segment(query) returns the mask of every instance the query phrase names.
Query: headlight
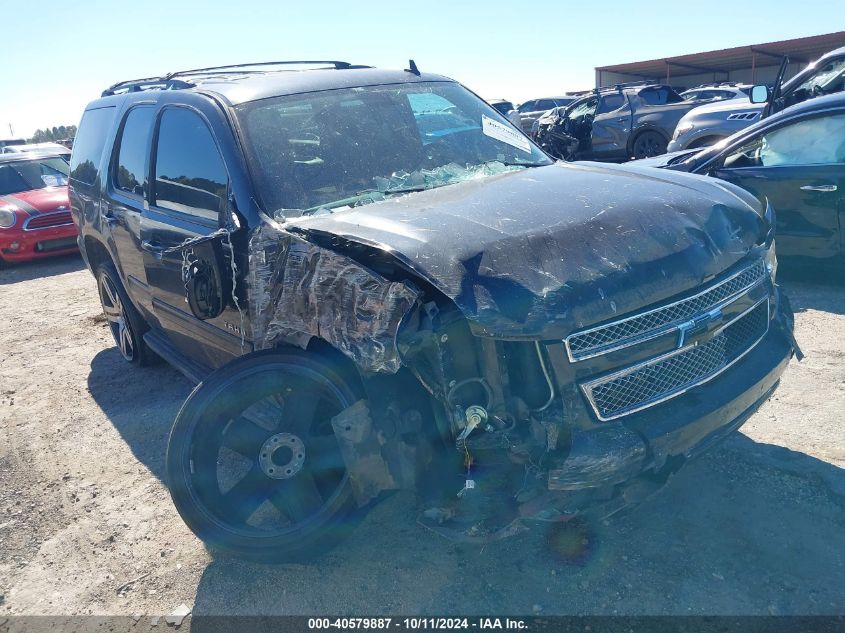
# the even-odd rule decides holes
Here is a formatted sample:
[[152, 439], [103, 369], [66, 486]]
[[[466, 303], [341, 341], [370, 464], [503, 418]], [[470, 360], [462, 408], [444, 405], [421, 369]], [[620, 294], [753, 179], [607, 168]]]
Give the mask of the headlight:
[[678, 126], [676, 128], [673, 136], [673, 140], [677, 140], [681, 135], [685, 134], [693, 129], [694, 125], [690, 123], [686, 123]]
[[17, 218], [15, 211], [9, 208], [0, 208], [0, 228], [9, 228], [15, 225]]
[[764, 259], [765, 265], [773, 283], [775, 282], [778, 264], [776, 254], [775, 242], [772, 241], [771, 245], [766, 252]]

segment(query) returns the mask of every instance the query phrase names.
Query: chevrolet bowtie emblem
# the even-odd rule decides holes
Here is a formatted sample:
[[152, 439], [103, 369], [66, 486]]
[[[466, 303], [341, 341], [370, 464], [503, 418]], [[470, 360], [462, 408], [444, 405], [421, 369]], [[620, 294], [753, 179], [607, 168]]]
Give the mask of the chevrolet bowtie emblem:
[[691, 320], [681, 323], [678, 327], [679, 332], [678, 337], [677, 347], [680, 348], [684, 347], [691, 336], [706, 331], [714, 324], [721, 321], [722, 315], [721, 308], [716, 308]]

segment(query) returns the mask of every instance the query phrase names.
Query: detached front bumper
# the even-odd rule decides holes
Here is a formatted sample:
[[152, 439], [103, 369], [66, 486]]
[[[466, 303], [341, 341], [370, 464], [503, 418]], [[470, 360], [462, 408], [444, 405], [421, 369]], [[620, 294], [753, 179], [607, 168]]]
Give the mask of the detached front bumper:
[[77, 230], [75, 225], [71, 224], [32, 230], [12, 229], [0, 230], [0, 259], [10, 263], [27, 261], [72, 253], [78, 251], [77, 238]]
[[646, 471], [659, 471], [669, 458], [677, 456], [689, 457], [702, 451], [743, 424], [772, 393], [795, 351], [792, 334], [792, 313], [787, 301], [777, 292], [773, 317], [766, 334], [748, 353], [716, 377], [667, 401], [612, 421], [598, 423], [590, 428], [573, 430], [568, 454], [550, 469], [548, 487], [552, 490], [580, 490], [622, 483]]

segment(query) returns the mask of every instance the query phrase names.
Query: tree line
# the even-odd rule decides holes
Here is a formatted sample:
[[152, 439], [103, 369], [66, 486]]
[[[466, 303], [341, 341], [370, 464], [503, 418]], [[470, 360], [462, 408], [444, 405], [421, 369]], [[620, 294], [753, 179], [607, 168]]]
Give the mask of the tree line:
[[77, 125], [72, 125], [66, 126], [62, 125], [57, 127], [55, 126], [51, 128], [39, 129], [35, 132], [30, 140], [31, 143], [54, 142], [66, 139], [74, 138], [77, 130]]

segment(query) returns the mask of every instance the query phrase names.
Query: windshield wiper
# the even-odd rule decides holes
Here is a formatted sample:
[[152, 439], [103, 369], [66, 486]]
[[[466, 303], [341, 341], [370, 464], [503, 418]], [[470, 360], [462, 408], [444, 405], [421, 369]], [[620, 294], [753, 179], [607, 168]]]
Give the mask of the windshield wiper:
[[386, 195], [406, 193], [423, 191], [440, 185], [435, 184], [433, 185], [419, 185], [403, 187], [390, 188], [383, 190], [380, 192]]
[[367, 190], [346, 198], [308, 208], [303, 211], [303, 215], [310, 215], [323, 209], [330, 210], [347, 206], [352, 207], [379, 201], [390, 195], [422, 191], [434, 187], [431, 185], [428, 186], [421, 185], [413, 186], [392, 188], [381, 190]]
[[533, 167], [546, 166], [552, 164], [549, 162], [527, 161], [490, 161], [493, 162], [498, 162], [506, 166], [512, 166]]

